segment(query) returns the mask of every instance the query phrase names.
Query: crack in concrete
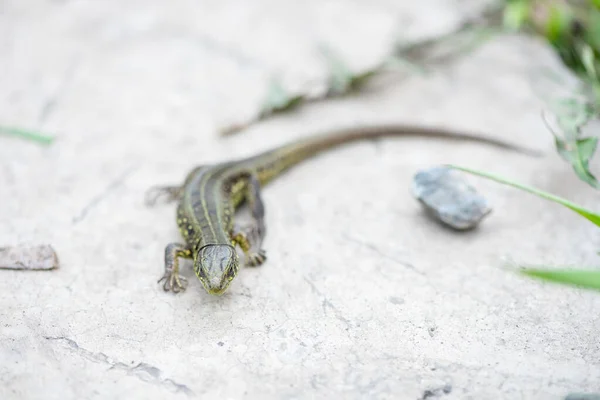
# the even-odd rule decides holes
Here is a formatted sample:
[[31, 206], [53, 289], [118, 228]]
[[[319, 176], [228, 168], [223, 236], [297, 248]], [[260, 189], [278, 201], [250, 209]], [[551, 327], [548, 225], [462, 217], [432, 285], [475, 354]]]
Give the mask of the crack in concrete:
[[141, 362], [134, 366], [128, 365], [122, 362], [115, 360], [101, 352], [95, 353], [79, 346], [74, 340], [64, 337], [43, 336], [46, 340], [57, 341], [61, 341], [72, 351], [84, 358], [93, 362], [105, 364], [109, 366], [109, 370], [121, 370], [126, 372], [128, 376], [133, 376], [145, 382], [158, 385], [164, 387], [168, 390], [175, 393], [181, 392], [189, 396], [195, 396], [194, 392], [187, 386], [177, 382], [169, 378], [162, 378], [162, 371], [158, 368], [147, 363]]
[[55, 90], [44, 103], [41, 108], [38, 118], [38, 123], [42, 123], [46, 121], [55, 110], [59, 100], [62, 96], [63, 98], [66, 88], [71, 81], [75, 75], [75, 71], [79, 65], [79, 58], [77, 58], [68, 65], [64, 75]]
[[306, 277], [302, 277], [309, 285], [314, 293], [323, 298], [322, 304], [323, 310], [326, 313], [327, 308], [331, 309], [335, 317], [346, 325], [347, 332], [351, 327], [351, 321], [344, 317], [340, 310], [328, 299], [326, 295], [317, 288], [313, 281], [312, 281]]
[[72, 223], [76, 224], [82, 221], [86, 217], [90, 210], [97, 206], [103, 199], [113, 191], [123, 184], [127, 177], [138, 168], [138, 165], [134, 165], [129, 167], [115, 179], [107, 185], [107, 186], [101, 193], [96, 196], [84, 207], [82, 209], [78, 215], [73, 218]]
[[344, 234], [343, 237], [345, 239], [356, 244], [358, 244], [374, 252], [383, 258], [392, 261], [409, 269], [421, 275], [426, 275], [422, 271], [418, 270], [414, 265], [408, 262], [398, 259], [395, 257], [388, 254], [373, 244], [366, 242], [361, 241], [348, 235]]

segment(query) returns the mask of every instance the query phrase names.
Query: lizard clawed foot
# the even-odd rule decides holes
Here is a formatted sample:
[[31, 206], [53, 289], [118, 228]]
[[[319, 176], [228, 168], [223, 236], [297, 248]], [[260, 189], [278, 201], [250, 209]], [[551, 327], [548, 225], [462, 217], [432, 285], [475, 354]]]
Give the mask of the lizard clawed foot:
[[257, 253], [252, 253], [248, 254], [248, 258], [247, 265], [252, 266], [258, 266], [262, 264], [266, 261], [267, 258], [265, 250], [260, 249]]
[[163, 288], [165, 292], [171, 291], [174, 293], [178, 293], [186, 290], [187, 286], [187, 279], [174, 272], [171, 270], [166, 270], [163, 276], [159, 279], [157, 283], [164, 281]]

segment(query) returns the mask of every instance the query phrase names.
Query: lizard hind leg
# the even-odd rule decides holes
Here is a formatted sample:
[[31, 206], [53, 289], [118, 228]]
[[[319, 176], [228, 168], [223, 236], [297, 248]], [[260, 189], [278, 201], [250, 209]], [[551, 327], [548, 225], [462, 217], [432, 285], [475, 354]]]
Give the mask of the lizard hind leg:
[[265, 250], [261, 248], [262, 240], [259, 234], [259, 230], [255, 224], [251, 224], [245, 227], [235, 226], [232, 235], [232, 239], [234, 243], [240, 246], [246, 257], [246, 264], [249, 266], [258, 266], [264, 263], [267, 258]]
[[252, 223], [245, 227], [235, 226], [232, 233], [232, 240], [241, 247], [245, 254], [247, 259], [246, 263], [250, 266], [257, 266], [263, 264], [266, 260], [266, 252], [262, 248], [262, 244], [266, 231], [264, 219], [265, 214], [264, 207], [260, 191], [260, 183], [256, 175], [251, 175], [248, 180], [245, 197], [249, 205], [252, 217]]
[[162, 198], [164, 199], [164, 203], [169, 203], [179, 199], [183, 192], [183, 187], [179, 186], [156, 186], [151, 188], [146, 192], [145, 197], [145, 202], [146, 206], [152, 206], [156, 205], [159, 199]]

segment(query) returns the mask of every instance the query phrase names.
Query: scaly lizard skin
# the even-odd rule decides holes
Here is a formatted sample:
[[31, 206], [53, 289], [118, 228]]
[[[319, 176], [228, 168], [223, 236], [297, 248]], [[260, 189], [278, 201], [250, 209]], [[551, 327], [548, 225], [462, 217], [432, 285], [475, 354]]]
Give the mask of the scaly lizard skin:
[[[359, 140], [404, 135], [446, 138], [480, 142], [533, 155], [537, 153], [497, 139], [439, 129], [405, 125], [380, 126], [352, 128], [299, 140], [248, 158], [211, 165], [198, 166], [189, 173], [181, 186], [158, 187], [147, 195], [147, 204], [154, 203], [159, 195], [166, 194], [169, 200], [178, 200], [177, 223], [186, 244], [172, 243], [165, 248], [165, 272], [159, 282], [164, 281], [163, 287], [165, 291], [179, 292], [186, 289], [187, 281], [179, 275], [179, 258], [193, 259], [194, 272], [208, 293], [218, 295], [224, 292], [238, 273], [239, 263], [236, 246], [240, 247], [245, 254], [247, 265], [254, 266], [262, 264], [267, 258], [261, 244], [265, 235], [264, 207], [260, 192], [261, 188], [290, 167], [320, 152], [345, 143]], [[240, 227], [234, 224], [234, 212], [244, 201], [249, 205], [253, 221], [250, 226]]]

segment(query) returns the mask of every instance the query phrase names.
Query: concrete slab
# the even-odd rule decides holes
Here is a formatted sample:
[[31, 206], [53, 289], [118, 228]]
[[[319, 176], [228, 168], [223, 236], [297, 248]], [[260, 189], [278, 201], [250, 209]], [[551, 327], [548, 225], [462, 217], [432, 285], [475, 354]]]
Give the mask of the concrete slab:
[[[58, 139], [51, 147], [0, 137], [0, 244], [51, 243], [59, 254], [62, 268], [52, 271], [0, 271], [0, 399], [212, 398], [287, 399], [297, 398], [392, 399], [561, 399], [569, 392], [600, 391], [599, 295], [530, 281], [502, 270], [503, 261], [598, 266], [599, 231], [563, 208], [486, 181], [471, 180], [491, 201], [496, 210], [476, 231], [457, 234], [429, 220], [410, 194], [410, 181], [418, 169], [451, 162], [504, 174], [594, 208], [597, 194], [579, 181], [553, 151], [551, 137], [539, 116], [548, 85], [541, 80], [544, 69], [560, 70], [558, 62], [542, 43], [523, 37], [500, 37], [425, 76], [405, 74], [386, 78], [362, 95], [312, 106], [256, 126], [240, 135], [222, 140], [215, 133], [220, 123], [245, 119], [255, 111], [271, 74], [280, 72], [291, 87], [324, 78], [326, 70], [316, 46], [325, 41], [341, 51], [357, 69], [372, 65], [381, 59], [398, 33], [410, 40], [446, 32], [484, 6], [474, 1], [369, 2], [277, 1], [15, 1], [0, 1], [0, 122], [55, 133]], [[187, 264], [183, 274], [191, 279], [188, 291], [175, 297], [158, 287], [165, 244], [180, 240], [174, 221], [174, 206], [143, 207], [144, 191], [156, 184], [178, 183], [192, 166], [246, 155], [313, 132], [355, 124], [395, 121], [484, 131], [546, 151], [546, 158], [535, 159], [479, 145], [409, 138], [346, 146], [303, 164], [266, 188], [268, 262], [260, 268], [243, 270], [224, 297], [207, 296]]]

